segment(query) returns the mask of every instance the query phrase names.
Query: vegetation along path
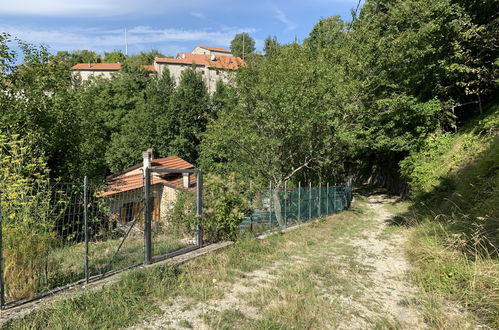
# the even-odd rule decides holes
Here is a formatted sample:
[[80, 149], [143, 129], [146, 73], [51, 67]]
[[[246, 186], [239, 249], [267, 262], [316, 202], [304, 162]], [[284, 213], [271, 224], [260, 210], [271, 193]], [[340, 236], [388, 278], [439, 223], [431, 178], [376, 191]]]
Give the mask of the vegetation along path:
[[[160, 303], [161, 313], [156, 317], [148, 319], [130, 328], [134, 329], [153, 328], [193, 328], [197, 329], [226, 328], [278, 329], [283, 328], [340, 328], [344, 329], [387, 328], [402, 328], [411, 329], [426, 328], [423, 319], [414, 305], [416, 290], [408, 281], [409, 264], [404, 255], [404, 244], [407, 236], [404, 229], [392, 225], [394, 200], [382, 193], [365, 198], [358, 198], [351, 211], [314, 222], [284, 235], [275, 235], [256, 243], [264, 247], [269, 246], [275, 247], [267, 250], [267, 257], [255, 259], [250, 262], [242, 257], [240, 263], [229, 265], [235, 272], [209, 267], [205, 272], [212, 283], [198, 287], [196, 293], [187, 291], [185, 295], [176, 296], [165, 303]], [[206, 289], [206, 296], [199, 293]]]

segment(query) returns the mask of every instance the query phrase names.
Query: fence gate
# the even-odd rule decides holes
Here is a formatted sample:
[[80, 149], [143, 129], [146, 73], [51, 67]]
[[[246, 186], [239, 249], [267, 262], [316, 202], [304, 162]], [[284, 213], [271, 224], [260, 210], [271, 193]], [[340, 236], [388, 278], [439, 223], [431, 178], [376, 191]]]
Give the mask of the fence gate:
[[[177, 255], [199, 248], [203, 245], [201, 220], [202, 214], [202, 199], [203, 175], [201, 171], [196, 169], [175, 169], [161, 168], [161, 169], [146, 167], [144, 171], [144, 263], [146, 264], [171, 257]], [[168, 186], [160, 184], [155, 184], [155, 179], [171, 174], [182, 174], [182, 179], [185, 186], [185, 195], [191, 195], [195, 192], [195, 214], [193, 217], [185, 216], [172, 217], [172, 209], [181, 195], [178, 191]], [[194, 221], [189, 221], [192, 217]], [[188, 212], [191, 210], [184, 210]]]

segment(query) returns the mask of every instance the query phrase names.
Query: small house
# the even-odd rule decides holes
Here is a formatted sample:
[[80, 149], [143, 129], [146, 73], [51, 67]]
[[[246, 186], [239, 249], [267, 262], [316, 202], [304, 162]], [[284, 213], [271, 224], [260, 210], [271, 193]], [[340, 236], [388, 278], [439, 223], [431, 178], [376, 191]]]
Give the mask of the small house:
[[[107, 177], [106, 182], [106, 187], [101, 196], [109, 200], [109, 210], [116, 225], [125, 225], [135, 220], [139, 222], [141, 228], [143, 224], [143, 204], [144, 196], [143, 189], [144, 183], [143, 166], [143, 162], [131, 167], [123, 171]], [[175, 204], [178, 191], [185, 191], [194, 192], [196, 188], [196, 175], [185, 173], [157, 173], [151, 172], [151, 190], [152, 218], [153, 222], [162, 222]], [[149, 151], [151, 156], [150, 167], [154, 169], [194, 169], [193, 165], [179, 157], [173, 156], [164, 158], [152, 159], [152, 151]]]

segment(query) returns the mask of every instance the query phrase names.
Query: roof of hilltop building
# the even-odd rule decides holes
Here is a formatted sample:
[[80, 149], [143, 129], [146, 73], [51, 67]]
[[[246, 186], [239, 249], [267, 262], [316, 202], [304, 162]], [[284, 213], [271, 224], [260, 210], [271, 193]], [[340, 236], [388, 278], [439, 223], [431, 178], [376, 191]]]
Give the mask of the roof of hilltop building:
[[[121, 172], [111, 175], [106, 180], [106, 189], [100, 196], [108, 196], [117, 194], [141, 188], [143, 187], [143, 176], [142, 169], [143, 163], [141, 162]], [[195, 190], [196, 180], [196, 175], [189, 175], [189, 188], [184, 188], [182, 175], [166, 173], [154, 173], [151, 177], [151, 185], [161, 184], [175, 189], [179, 189], [191, 191]], [[193, 169], [195, 166], [179, 157], [175, 156], [168, 156], [170, 157], [154, 159], [151, 162], [151, 168], [156, 169]]]
[[223, 55], [209, 55], [201, 54], [183, 53], [179, 53], [177, 58], [155, 58], [155, 62], [160, 63], [170, 64], [191, 65], [195, 64], [201, 66], [205, 66], [210, 68], [235, 70], [245, 65], [245, 62], [239, 57]]
[[196, 47], [199, 47], [210, 51], [221, 52], [231, 54], [232, 52], [230, 50], [223, 48], [207, 46], [204, 46], [200, 45]]
[[[70, 68], [72, 69], [70, 70], [81, 71], [119, 71], [122, 67], [121, 63], [79, 63]], [[144, 69], [148, 70], [149, 71], [154, 72], [156, 71], [153, 65], [143, 65]]]

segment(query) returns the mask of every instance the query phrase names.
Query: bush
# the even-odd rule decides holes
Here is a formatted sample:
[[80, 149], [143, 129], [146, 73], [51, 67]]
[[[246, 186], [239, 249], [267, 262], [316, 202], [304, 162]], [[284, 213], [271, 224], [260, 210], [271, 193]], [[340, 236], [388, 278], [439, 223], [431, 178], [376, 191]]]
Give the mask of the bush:
[[233, 240], [237, 237], [238, 227], [249, 209], [250, 205], [248, 195], [248, 191], [244, 185], [236, 181], [235, 177], [231, 175], [225, 178], [215, 175], [208, 175], [205, 180], [204, 191], [204, 203], [203, 228], [206, 240], [210, 241], [227, 240]]
[[39, 292], [40, 288], [46, 284], [46, 275], [52, 267], [49, 258], [49, 252], [56, 242], [55, 221], [51, 211], [50, 193], [47, 171], [44, 160], [36, 155], [31, 148], [29, 142], [16, 136], [7, 137], [0, 135], [0, 209], [2, 220], [4, 265], [6, 289], [6, 295], [8, 299], [16, 299], [30, 297]]

